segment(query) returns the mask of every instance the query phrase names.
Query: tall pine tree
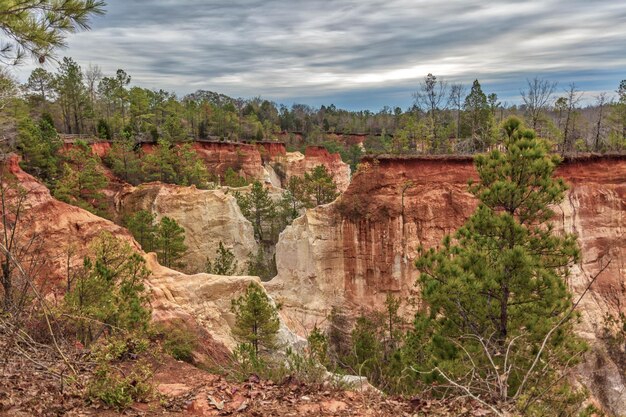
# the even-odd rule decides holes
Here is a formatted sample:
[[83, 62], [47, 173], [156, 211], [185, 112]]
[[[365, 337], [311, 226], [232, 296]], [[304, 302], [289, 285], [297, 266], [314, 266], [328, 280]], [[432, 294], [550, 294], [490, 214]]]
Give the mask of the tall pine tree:
[[572, 332], [572, 303], [565, 279], [569, 268], [580, 256], [575, 236], [556, 232], [550, 222], [554, 215], [552, 206], [561, 202], [567, 188], [563, 180], [552, 178], [560, 158], [548, 154], [548, 145], [515, 122], [510, 125], [517, 125], [508, 135], [505, 152], [496, 150], [487, 155], [480, 155], [474, 158], [480, 181], [469, 186], [470, 192], [480, 201], [477, 210], [453, 237], [445, 237], [442, 247], [422, 252], [416, 264], [420, 272], [419, 282], [428, 310], [417, 314], [414, 337], [422, 339], [417, 369], [424, 371], [435, 369], [434, 375], [447, 385], [503, 407], [515, 404], [524, 415], [543, 415], [534, 408], [539, 400], [561, 385], [562, 371], [570, 365], [583, 348]]

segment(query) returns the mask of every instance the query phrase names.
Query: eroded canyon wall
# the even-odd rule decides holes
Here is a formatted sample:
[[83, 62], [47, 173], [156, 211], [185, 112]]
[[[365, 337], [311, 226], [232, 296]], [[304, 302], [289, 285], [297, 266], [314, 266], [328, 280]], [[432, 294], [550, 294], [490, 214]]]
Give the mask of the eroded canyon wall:
[[317, 165], [323, 165], [332, 176], [337, 186], [338, 191], [343, 192], [347, 189], [350, 182], [350, 167], [342, 161], [340, 155], [329, 153], [325, 148], [316, 146], [310, 146], [305, 149], [305, 153], [297, 152], [289, 152], [283, 155], [278, 155], [272, 158], [272, 164], [279, 164], [284, 171], [283, 188], [285, 187], [290, 178], [294, 176], [303, 177], [306, 172], [311, 172]]
[[[306, 333], [315, 325], [323, 324], [334, 305], [355, 316], [362, 309], [382, 309], [387, 292], [405, 296], [416, 292], [414, 285], [418, 275], [414, 263], [419, 245], [429, 248], [439, 245], [444, 235], [453, 233], [475, 209], [477, 202], [467, 191], [467, 180], [478, 178], [471, 159], [462, 157], [424, 158], [386, 158], [367, 160], [342, 197], [333, 203], [310, 210], [284, 231], [277, 246], [278, 275], [266, 285], [277, 301], [283, 304], [283, 316], [296, 331]], [[605, 314], [623, 311], [626, 293], [626, 157], [588, 156], [565, 160], [555, 174], [564, 178], [570, 187], [562, 204], [555, 208], [557, 229], [577, 234], [582, 251], [582, 261], [573, 267], [569, 283], [576, 298], [585, 290], [591, 279], [610, 262], [581, 302], [582, 319], [577, 331], [591, 343], [594, 349], [581, 374], [596, 395], [604, 391], [610, 391], [602, 401], [612, 409], [626, 412], [623, 374], [607, 355], [598, 339]]]
[[[364, 162], [344, 194], [334, 203], [308, 210], [283, 232], [277, 246], [278, 276], [268, 283], [268, 287], [285, 306], [286, 316], [294, 327], [305, 332], [315, 323], [323, 322], [333, 305], [353, 313], [362, 308], [381, 308], [388, 292], [406, 296], [413, 292], [417, 273], [413, 265], [419, 244], [429, 247], [438, 244], [445, 235], [457, 229], [472, 212], [476, 204], [467, 190], [467, 180], [476, 175], [470, 160], [450, 159], [445, 163], [437, 159], [387, 160]], [[311, 304], [301, 303], [302, 297], [313, 300]], [[310, 289], [300, 291], [294, 289], [302, 287]]]
[[115, 196], [116, 211], [122, 217], [143, 210], [153, 213], [159, 221], [164, 215], [177, 221], [179, 225], [185, 229], [185, 243], [188, 248], [181, 260], [184, 264], [183, 270], [193, 273], [204, 271], [207, 259], [214, 260], [220, 242], [236, 256], [242, 268], [249, 255], [257, 252], [258, 247], [254, 237], [253, 225], [243, 216], [233, 195], [226, 189], [202, 190], [191, 187], [176, 186], [157, 182], [144, 184], [137, 187], [127, 186]]
[[[297, 152], [287, 152], [284, 143], [276, 142], [243, 143], [231, 142], [209, 142], [197, 141], [192, 142], [192, 146], [207, 167], [210, 173], [223, 177], [224, 173], [230, 168], [250, 181], [259, 180], [280, 188], [285, 188], [290, 176], [303, 176], [305, 172], [309, 172], [318, 165], [324, 165], [332, 176], [337, 184], [339, 191], [345, 191], [350, 181], [350, 167], [342, 161], [339, 154], [331, 154], [325, 148], [314, 146], [307, 147], [304, 154]], [[97, 143], [92, 145], [94, 152], [101, 154], [106, 153], [106, 146]], [[151, 153], [155, 144], [145, 143], [141, 145], [144, 152]]]
[[[38, 290], [53, 302], [60, 302], [67, 287], [66, 281], [69, 271], [78, 271], [83, 264], [83, 258], [89, 254], [90, 243], [104, 231], [130, 243], [133, 248], [144, 257], [151, 274], [146, 283], [150, 296], [153, 321], [167, 325], [182, 326], [195, 333], [199, 341], [194, 355], [199, 362], [215, 361], [222, 362], [229, 359], [229, 352], [237, 344], [232, 335], [234, 316], [230, 310], [231, 300], [242, 294], [251, 281], [260, 283], [259, 278], [248, 276], [226, 277], [202, 273], [189, 275], [159, 265], [154, 254], [145, 254], [126, 229], [110, 221], [79, 208], [54, 199], [47, 188], [19, 167], [17, 156], [11, 156], [5, 161], [0, 161], [0, 169], [10, 174], [0, 177], [4, 184], [9, 184], [5, 196], [8, 205], [15, 204], [19, 194], [15, 191], [22, 190], [25, 194], [23, 215], [16, 221], [18, 246], [26, 244], [36, 237], [31, 249], [20, 254], [19, 259], [28, 272], [32, 271]], [[162, 193], [178, 198], [182, 207], [188, 204], [195, 207], [203, 205], [203, 198], [220, 198], [224, 196], [207, 196], [188, 187], [165, 186], [161, 184], [153, 184], [142, 191], [147, 194]], [[297, 339], [282, 324], [280, 335], [282, 342], [294, 343]], [[233, 206], [228, 195], [222, 206], [223, 215], [228, 215], [227, 208]], [[155, 205], [154, 200], [137, 198], [133, 203], [151, 201]], [[35, 269], [28, 268], [32, 264], [36, 265]], [[219, 213], [213, 214], [219, 221]]]

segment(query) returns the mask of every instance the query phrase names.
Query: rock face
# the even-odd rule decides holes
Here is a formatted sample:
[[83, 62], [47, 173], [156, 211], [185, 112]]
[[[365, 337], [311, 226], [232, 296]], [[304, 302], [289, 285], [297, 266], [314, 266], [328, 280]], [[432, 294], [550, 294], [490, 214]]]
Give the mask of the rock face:
[[[444, 158], [384, 159], [367, 161], [341, 198], [328, 205], [309, 210], [282, 233], [277, 248], [278, 275], [265, 286], [276, 300], [284, 305], [282, 314], [295, 331], [306, 333], [315, 323], [322, 324], [333, 306], [339, 306], [354, 315], [362, 308], [382, 309], [386, 294], [390, 292], [405, 296], [411, 294], [418, 274], [413, 265], [420, 244], [427, 248], [439, 245], [444, 235], [454, 232], [476, 208], [476, 201], [467, 191], [467, 180], [478, 178], [470, 158]], [[626, 413], [625, 382], [615, 363], [608, 357], [598, 337], [605, 313], [623, 311], [626, 299], [626, 240], [624, 236], [626, 224], [626, 157], [606, 157], [588, 156], [565, 161], [555, 174], [569, 182], [570, 188], [563, 203], [556, 207], [556, 228], [577, 234], [582, 251], [582, 262], [573, 267], [569, 283], [576, 298], [584, 291], [593, 275], [597, 274], [610, 259], [610, 264], [599, 277], [581, 303], [582, 321], [577, 331], [594, 346], [592, 357], [581, 368], [581, 377], [608, 409]]]
[[470, 162], [463, 160], [422, 160], [386, 160], [379, 163], [366, 162], [355, 177], [346, 192], [334, 203], [308, 210], [281, 234], [277, 247], [277, 259], [278, 275], [266, 286], [284, 306], [285, 316], [294, 322], [294, 328], [302, 329], [325, 319], [332, 306], [342, 306], [344, 310], [356, 312], [363, 306], [374, 308], [382, 307], [386, 294], [391, 291], [399, 295], [408, 295], [413, 291], [417, 273], [413, 265], [418, 245], [432, 246], [438, 244], [445, 234], [455, 231], [472, 212], [476, 204], [467, 190], [467, 179], [476, 175]]
[[305, 173], [310, 171], [319, 165], [324, 165], [333, 177], [337, 185], [337, 189], [342, 193], [347, 189], [350, 182], [350, 167], [342, 161], [339, 154], [331, 154], [324, 147], [310, 146], [306, 148], [304, 156], [301, 152], [290, 152], [285, 154], [283, 158], [277, 157], [273, 161], [280, 163], [283, 167], [285, 176], [285, 185], [291, 177], [296, 176], [302, 177]]
[[266, 177], [266, 173], [263, 167], [263, 163], [259, 149], [257, 146], [249, 144], [210, 142], [193, 142], [193, 148], [205, 163], [210, 172], [222, 176], [229, 167], [249, 180], [259, 179], [263, 181]]
[[[350, 169], [348, 165], [342, 162], [339, 154], [331, 154], [324, 148], [314, 146], [306, 148], [304, 156], [301, 152], [286, 152], [285, 144], [278, 142], [242, 143], [226, 142], [205, 142], [197, 141], [192, 143], [193, 148], [204, 162], [210, 173], [223, 177], [224, 173], [230, 168], [250, 181], [257, 180], [263, 181], [283, 189], [291, 176], [302, 176], [307, 172], [319, 165], [324, 165], [334, 178], [340, 191], [345, 191], [350, 181]], [[145, 143], [141, 147], [146, 154], [152, 152], [155, 144]], [[94, 152], [103, 155], [107, 150], [99, 144], [93, 144]]]
[[148, 183], [135, 187], [128, 186], [116, 195], [116, 211], [122, 215], [133, 213], [140, 210], [146, 210], [156, 215], [158, 221], [165, 215], [177, 221], [185, 230], [185, 243], [188, 249], [182, 260], [186, 265], [184, 270], [195, 273], [204, 271], [207, 258], [214, 259], [220, 241], [227, 248], [231, 250], [239, 261], [239, 267], [242, 268], [250, 253], [257, 253], [257, 248], [252, 225], [242, 214], [232, 194], [227, 194], [220, 189], [212, 190], [200, 190], [193, 187], [184, 187], [159, 183]]
[[68, 263], [71, 270], [82, 265], [83, 258], [90, 241], [102, 232], [107, 231], [120, 238], [129, 241], [138, 249], [140, 248], [125, 229], [111, 222], [80, 208], [64, 203], [53, 198], [48, 189], [33, 177], [20, 169], [17, 156], [11, 156], [4, 165], [17, 181], [17, 183], [26, 193], [24, 217], [17, 223], [18, 233], [24, 241], [33, 238], [37, 241], [34, 251], [40, 265], [36, 270], [36, 276], [46, 276], [45, 290], [54, 291], [66, 278], [68, 271]]
[[[29, 240], [34, 234], [42, 237], [41, 244], [34, 245], [28, 257], [33, 256], [44, 262], [36, 267], [35, 276], [39, 278], [38, 287], [41, 293], [62, 295], [65, 291], [65, 281], [68, 265], [68, 247], [73, 247], [69, 261], [69, 268], [74, 269], [82, 265], [83, 257], [87, 255], [90, 242], [103, 231], [108, 231], [116, 237], [127, 241], [145, 258], [151, 274], [146, 284], [150, 294], [153, 320], [169, 325], [182, 326], [195, 333], [200, 342], [194, 355], [198, 361], [210, 360], [225, 363], [235, 342], [231, 334], [235, 319], [230, 311], [230, 300], [241, 295], [251, 281], [260, 282], [257, 277], [227, 277], [205, 274], [188, 275], [160, 266], [154, 254], [144, 254], [127, 230], [110, 221], [52, 198], [48, 189], [31, 176], [20, 170], [17, 157], [13, 156], [2, 164], [22, 188], [28, 192], [25, 202], [27, 209], [19, 230], [20, 239]], [[279, 335], [282, 342], [293, 343], [298, 339], [283, 326]], [[197, 191], [181, 188], [181, 193]], [[9, 194], [8, 201], [14, 201], [15, 195]], [[202, 200], [193, 200], [200, 205]]]

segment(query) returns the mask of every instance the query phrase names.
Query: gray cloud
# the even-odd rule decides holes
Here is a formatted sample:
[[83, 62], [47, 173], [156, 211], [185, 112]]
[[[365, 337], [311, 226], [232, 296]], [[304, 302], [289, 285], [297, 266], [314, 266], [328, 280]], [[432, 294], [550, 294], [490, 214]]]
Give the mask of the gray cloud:
[[90, 62], [101, 66], [107, 74], [123, 67], [138, 85], [173, 90], [182, 94], [202, 88], [245, 97], [260, 95], [283, 102], [304, 101], [315, 104], [332, 102], [354, 108], [367, 107], [376, 109], [385, 104], [407, 106], [411, 100], [411, 92], [426, 73], [431, 72], [452, 81], [470, 82], [477, 77], [489, 88], [514, 101], [526, 78], [539, 75], [565, 82], [576, 81], [584, 88], [614, 90], [620, 79], [626, 78], [626, 8], [621, 1], [556, 0], [506, 1], [470, 0], [309, 0], [108, 0], [108, 13], [94, 22], [93, 31], [72, 35], [67, 53], [84, 65]]

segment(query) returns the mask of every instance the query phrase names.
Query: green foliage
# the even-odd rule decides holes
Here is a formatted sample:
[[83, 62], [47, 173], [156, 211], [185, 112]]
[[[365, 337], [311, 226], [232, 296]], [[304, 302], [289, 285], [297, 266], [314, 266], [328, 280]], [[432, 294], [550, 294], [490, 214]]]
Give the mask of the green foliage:
[[412, 358], [410, 346], [405, 343], [404, 324], [397, 313], [401, 302], [389, 294], [386, 301], [386, 310], [362, 315], [358, 317], [350, 336], [349, 349], [334, 349], [339, 355], [335, 360], [338, 364], [347, 367], [348, 372], [358, 375], [367, 377], [369, 381], [386, 392], [398, 394], [409, 394], [417, 392], [420, 388], [415, 383], [415, 377], [408, 367], [409, 362], [406, 358]]
[[176, 171], [177, 159], [173, 147], [170, 142], [160, 139], [153, 151], [144, 156], [142, 163], [142, 171], [147, 181], [159, 181], [167, 183], [176, 183]]
[[239, 379], [243, 380], [252, 374], [261, 375], [267, 375], [270, 367], [268, 362], [256, 352], [255, 347], [250, 343], [242, 343], [237, 346], [233, 352], [233, 358], [236, 365], [236, 368], [233, 373], [238, 375]]
[[106, 120], [102, 119], [98, 120], [96, 131], [97, 129], [97, 134], [98, 138], [107, 140], [111, 140], [112, 136], [111, 129], [109, 124]]
[[310, 355], [319, 363], [325, 366], [329, 366], [330, 360], [328, 354], [329, 347], [328, 343], [328, 339], [324, 333], [316, 326], [315, 326], [308, 336], [307, 339]]
[[185, 266], [179, 259], [186, 252], [187, 248], [184, 243], [185, 239], [185, 231], [174, 219], [164, 216], [157, 224], [155, 215], [145, 210], [140, 210], [135, 213], [125, 218], [125, 225], [140, 245], [144, 251], [149, 252], [156, 251], [159, 262], [164, 266], [171, 268], [179, 268]]
[[167, 326], [161, 326], [156, 329], [159, 334], [164, 338], [163, 345], [164, 351], [174, 358], [189, 363], [193, 363], [193, 353], [198, 345], [198, 338], [190, 331], [185, 327], [184, 323], [173, 322], [168, 324]]
[[199, 188], [207, 188], [208, 186], [209, 175], [205, 165], [191, 145], [187, 143], [182, 145], [177, 148], [176, 157], [176, 162], [174, 165], [174, 169], [176, 173], [175, 183], [177, 184], [189, 186], [194, 185]]
[[230, 167], [224, 172], [224, 180], [223, 185], [230, 187], [237, 188], [246, 186], [250, 183], [243, 177], [238, 174]]
[[236, 275], [237, 271], [238, 263], [235, 259], [235, 256], [231, 250], [226, 248], [220, 240], [214, 261], [207, 259], [205, 271], [210, 274], [231, 276], [229, 275]]
[[328, 171], [324, 165], [318, 165], [310, 172], [305, 173], [303, 183], [304, 183], [304, 187], [309, 196], [315, 201], [316, 205], [326, 204], [331, 202], [338, 196], [337, 188], [332, 176]]
[[234, 334], [243, 342], [252, 346], [255, 356], [259, 355], [260, 348], [273, 349], [276, 345], [276, 338], [279, 328], [278, 308], [272, 304], [265, 292], [259, 284], [252, 282], [247, 288], [245, 294], [236, 299], [233, 299], [231, 309], [235, 316], [235, 325]]
[[112, 335], [95, 343], [91, 346], [91, 355], [94, 360], [99, 363], [105, 362], [109, 363], [114, 361], [123, 360], [136, 357], [140, 354], [147, 351], [149, 347], [149, 341], [143, 337], [143, 333], [135, 334], [132, 332], [120, 332], [120, 333]]
[[132, 248], [129, 243], [119, 240], [108, 232], [102, 232], [90, 245], [90, 255], [84, 259], [83, 268], [68, 285], [68, 290], [65, 296], [64, 308], [72, 319], [75, 327], [77, 339], [86, 345], [98, 339], [103, 332], [112, 333], [125, 330], [141, 331], [146, 329], [150, 318], [149, 304], [144, 284], [149, 274], [144, 261]]
[[66, 46], [65, 41], [66, 34], [75, 32], [80, 29], [89, 29], [88, 20], [93, 15], [99, 15], [104, 13], [104, 2], [95, 0], [66, 0], [62, 2], [47, 0], [4, 0], [0, 6], [0, 29], [9, 36], [9, 41], [3, 45], [0, 55], [0, 62], [9, 63], [17, 63], [28, 53], [42, 63], [48, 58], [53, 56], [54, 50]]
[[271, 238], [273, 221], [276, 214], [275, 204], [269, 195], [269, 190], [264, 187], [259, 181], [254, 181], [249, 192], [245, 194], [238, 192], [234, 194], [236, 198], [243, 215], [253, 223], [255, 238], [260, 242]]
[[159, 262], [164, 266], [171, 268], [185, 266], [180, 260], [180, 257], [186, 252], [187, 248], [184, 243], [185, 239], [185, 231], [174, 219], [164, 216], [159, 223], [156, 233], [156, 251]]
[[139, 210], [125, 219], [125, 225], [140, 245], [145, 252], [151, 252], [155, 250], [157, 242], [156, 237], [158, 227], [155, 223], [155, 216], [151, 213], [145, 210]]
[[[548, 154], [548, 146], [513, 120], [508, 120], [504, 126], [517, 126], [508, 133], [505, 152], [496, 151], [474, 158], [480, 181], [469, 186], [470, 192], [481, 201], [476, 211], [452, 238], [446, 237], [438, 249], [422, 250], [416, 264], [420, 272], [419, 282], [428, 310], [417, 314], [414, 335], [426, 353], [415, 360], [416, 369], [426, 372], [436, 368], [436, 376], [450, 379], [474, 392], [486, 389], [493, 403], [515, 403], [522, 413], [529, 412], [543, 390], [558, 384], [562, 372], [574, 363], [584, 349], [583, 344], [573, 335], [572, 328], [575, 316], [571, 314], [572, 304], [565, 280], [569, 266], [580, 258], [575, 236], [556, 234], [549, 222], [555, 214], [550, 207], [562, 201], [566, 187], [564, 180], [551, 178], [560, 158]], [[539, 359], [550, 362], [550, 367], [535, 366]], [[479, 378], [470, 378], [471, 373]]]
[[176, 146], [172, 145], [172, 143], [163, 139], [159, 139], [157, 145], [152, 152], [145, 156], [142, 161], [142, 171], [147, 181], [153, 181], [157, 180], [162, 182], [188, 186], [193, 185], [199, 188], [208, 188], [209, 175], [205, 165], [189, 143]]
[[267, 281], [276, 276], [277, 272], [274, 256], [270, 258], [262, 247], [259, 248], [256, 254], [250, 253], [248, 261], [246, 263], [246, 270], [248, 275], [260, 277], [262, 281]]
[[479, 82], [475, 79], [470, 92], [465, 99], [464, 106], [465, 113], [464, 116], [464, 128], [463, 132], [470, 137], [472, 141], [471, 145], [473, 150], [482, 151], [486, 150], [489, 145], [491, 145], [494, 139], [493, 135], [494, 121], [493, 114], [488, 103], [487, 97], [483, 91]]
[[373, 376], [373, 371], [381, 365], [383, 350], [382, 340], [380, 332], [382, 328], [382, 321], [380, 315], [375, 315], [368, 317], [362, 315], [357, 318], [355, 327], [351, 335], [353, 350], [352, 365], [359, 375], [368, 375]]
[[97, 364], [87, 388], [87, 395], [92, 401], [99, 400], [108, 406], [121, 411], [127, 408], [136, 401], [147, 401], [151, 396], [153, 392], [153, 385], [149, 382], [152, 377], [153, 373], [147, 365], [136, 365], [129, 374], [122, 374], [119, 370], [112, 366], [107, 361], [102, 361]]
[[101, 169], [99, 157], [92, 153], [91, 149], [88, 144], [82, 141], [77, 141], [63, 156], [63, 165], [61, 177], [57, 182], [54, 191], [54, 196], [60, 200], [86, 209], [97, 213], [104, 208], [105, 201], [102, 189], [109, 183]]
[[92, 105], [84, 81], [84, 75], [80, 66], [72, 58], [64, 57], [59, 66], [59, 69], [54, 82], [55, 90], [57, 97], [56, 101], [61, 109], [63, 121], [67, 133], [80, 134], [84, 131], [85, 118], [92, 112]]
[[104, 158], [104, 162], [108, 165], [116, 176], [124, 181], [137, 186], [142, 180], [141, 161], [134, 150], [135, 144], [133, 140], [129, 139], [123, 139], [113, 142], [111, 149]]
[[32, 120], [27, 119], [20, 123], [18, 129], [18, 145], [21, 151], [22, 157], [21, 166], [24, 170], [40, 179], [51, 189], [58, 177], [58, 167], [59, 163], [58, 152], [62, 146], [62, 142], [59, 138], [54, 126], [50, 123], [49, 118], [42, 118], [39, 123], [35, 124]]

